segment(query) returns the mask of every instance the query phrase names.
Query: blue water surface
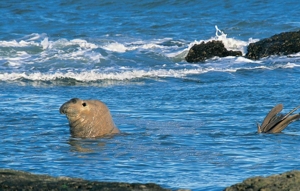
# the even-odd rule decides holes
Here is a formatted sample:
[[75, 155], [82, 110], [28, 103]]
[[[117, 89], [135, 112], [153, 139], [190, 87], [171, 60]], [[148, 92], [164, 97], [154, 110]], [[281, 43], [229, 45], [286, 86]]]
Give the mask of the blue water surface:
[[[26, 171], [33, 173], [82, 178], [90, 180], [113, 182], [125, 182], [156, 183], [166, 188], [175, 189], [184, 188], [194, 190], [222, 190], [226, 187], [252, 176], [266, 176], [291, 170], [299, 170], [299, 160], [300, 122], [294, 122], [280, 134], [256, 134], [256, 123], [261, 122], [272, 107], [279, 103], [283, 104], [285, 113], [299, 105], [300, 63], [300, 54], [284, 56], [273, 56], [256, 61], [250, 60], [240, 57], [212, 58], [203, 63], [191, 64], [186, 62], [184, 58], [188, 50], [193, 44], [215, 39], [222, 40], [227, 49], [242, 51], [244, 55], [249, 43], [283, 32], [299, 30], [300, 6], [299, 1], [238, 1], [234, 0], [200, 1], [181, 0], [155, 1], [142, 0], [104, 1], [81, 0], [47, 1], [8, 1], [0, 3], [1, 18], [0, 31], [0, 113], [1, 126], [0, 143], [0, 167]], [[109, 138], [87, 139], [74, 138], [70, 136], [68, 122], [65, 116], [59, 114], [59, 107], [73, 97], [85, 99], [98, 99], [106, 103], [110, 109], [114, 120], [123, 134]]]

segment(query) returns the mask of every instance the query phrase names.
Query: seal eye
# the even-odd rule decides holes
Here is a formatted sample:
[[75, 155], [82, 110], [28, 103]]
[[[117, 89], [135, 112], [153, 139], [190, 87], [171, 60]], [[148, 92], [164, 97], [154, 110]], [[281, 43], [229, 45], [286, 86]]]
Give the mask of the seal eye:
[[87, 104], [85, 102], [81, 104], [84, 106], [82, 107], [86, 107]]

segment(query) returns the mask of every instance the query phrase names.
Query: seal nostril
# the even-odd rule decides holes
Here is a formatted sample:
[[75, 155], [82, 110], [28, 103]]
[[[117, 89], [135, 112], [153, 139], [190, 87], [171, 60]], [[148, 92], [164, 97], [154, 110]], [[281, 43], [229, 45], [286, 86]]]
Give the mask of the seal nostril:
[[82, 104], [85, 108], [87, 104], [85, 102]]
[[74, 98], [70, 100], [73, 104], [77, 103], [78, 99], [79, 98]]

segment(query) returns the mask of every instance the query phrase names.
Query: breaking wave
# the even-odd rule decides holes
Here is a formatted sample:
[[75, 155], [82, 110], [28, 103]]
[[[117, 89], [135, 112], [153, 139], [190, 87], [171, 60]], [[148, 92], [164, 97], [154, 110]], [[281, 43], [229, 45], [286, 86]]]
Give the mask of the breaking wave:
[[270, 69], [299, 67], [298, 60], [299, 54], [291, 55], [287, 57], [274, 57], [260, 61], [255, 61], [240, 57], [213, 58], [201, 64], [190, 64], [184, 61], [187, 52], [193, 44], [215, 40], [221, 40], [227, 49], [241, 51], [245, 54], [246, 47], [252, 42], [258, 41], [250, 38], [247, 42], [228, 37], [225, 33], [215, 26], [216, 31], [215, 35], [209, 39], [191, 42], [169, 38], [147, 40], [120, 38], [109, 39], [110, 37], [105, 36], [98, 39], [51, 39], [45, 33], [41, 34], [31, 34], [19, 39], [4, 41], [0, 41], [0, 81], [18, 81], [22, 80], [39, 81], [54, 81], [68, 79], [83, 82], [89, 82], [105, 80], [117, 80], [117, 81], [138, 79], [143, 78], [163, 78], [167, 77], [182, 78], [189, 75], [202, 74], [208, 72], [235, 72], [241, 70]]
[[225, 68], [223, 67], [219, 67], [216, 65], [212, 65], [208, 67], [199, 67], [191, 69], [171, 69], [145, 70], [136, 70], [117, 72], [113, 72], [105, 73], [95, 70], [90, 71], [74, 72], [69, 72], [65, 73], [61, 72], [52, 73], [43, 73], [39, 72], [27, 73], [26, 72], [20, 73], [0, 73], [0, 81], [17, 81], [21, 80], [40, 81], [55, 81], [60, 80], [71, 79], [80, 82], [95, 82], [105, 80], [110, 80], [121, 81], [139, 79], [145, 79], [150, 78], [154, 79], [169, 78], [183, 78], [192, 75], [196, 75], [205, 73], [210, 72], [236, 72], [240, 70], [258, 70], [256, 69], [272, 70], [280, 68], [291, 68], [300, 67], [300, 64], [292, 63], [272, 65], [266, 66], [258, 63], [251, 66], [239, 65]]

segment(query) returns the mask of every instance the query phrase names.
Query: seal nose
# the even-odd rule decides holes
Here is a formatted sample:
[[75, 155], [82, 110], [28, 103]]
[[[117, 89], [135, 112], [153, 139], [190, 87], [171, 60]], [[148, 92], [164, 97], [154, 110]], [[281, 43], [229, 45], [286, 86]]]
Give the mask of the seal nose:
[[75, 104], [79, 101], [81, 100], [78, 98], [72, 98], [72, 99], [68, 101], [61, 106], [59, 110], [61, 114], [65, 114], [69, 113], [68, 110], [68, 109], [71, 105], [69, 104]]
[[59, 110], [60, 114], [66, 114], [66, 103], [62, 105]]

